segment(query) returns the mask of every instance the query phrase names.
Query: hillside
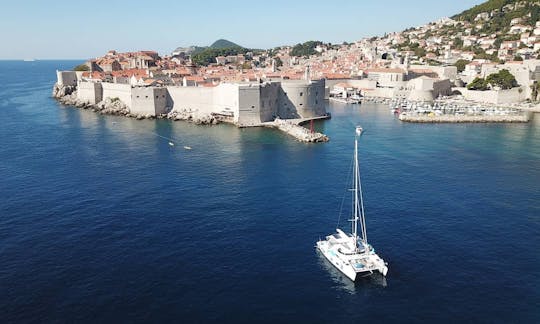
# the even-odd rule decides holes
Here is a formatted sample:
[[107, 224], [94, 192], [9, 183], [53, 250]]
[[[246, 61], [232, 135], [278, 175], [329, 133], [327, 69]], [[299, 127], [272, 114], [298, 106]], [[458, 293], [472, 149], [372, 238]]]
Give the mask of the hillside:
[[494, 33], [505, 34], [509, 32], [511, 25], [511, 21], [516, 18], [521, 18], [520, 23], [525, 25], [534, 26], [540, 17], [540, 2], [537, 0], [490, 0], [452, 17], [454, 20], [472, 23], [483, 22], [483, 27], [478, 31], [481, 33]]
[[230, 48], [233, 48], [238, 47], [243, 48], [243, 47], [237, 44], [227, 40], [223, 39], [220, 39], [216, 41], [211, 45], [208, 47], [216, 49]]
[[516, 16], [509, 19], [520, 17], [520, 14], [527, 14], [527, 10], [517, 10], [518, 8], [513, 8], [509, 5], [515, 6], [515, 5], [529, 7], [534, 3], [538, 3], [538, 0], [490, 0], [475, 6], [458, 14], [451, 17], [452, 19], [473, 22], [476, 17], [483, 12], [496, 14], [504, 13], [505, 8], [508, 14], [509, 9], [513, 12], [510, 14]]
[[461, 70], [464, 62], [469, 62], [474, 59], [482, 59], [497, 62], [535, 58], [540, 56], [540, 28], [536, 25], [540, 18], [540, 0], [490, 0], [462, 12], [450, 18], [446, 18], [421, 26], [409, 28], [401, 32], [388, 35], [381, 39], [403, 55], [406, 51], [418, 62], [434, 64], [450, 64], [459, 63]]

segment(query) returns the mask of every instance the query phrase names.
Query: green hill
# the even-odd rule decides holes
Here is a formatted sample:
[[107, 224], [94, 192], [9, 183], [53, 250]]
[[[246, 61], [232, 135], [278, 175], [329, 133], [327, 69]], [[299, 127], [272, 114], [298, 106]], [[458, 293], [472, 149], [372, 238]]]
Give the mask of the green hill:
[[[538, 20], [539, 11], [538, 0], [490, 0], [475, 6], [456, 15], [450, 18], [457, 20], [472, 22], [478, 14], [486, 12], [492, 15], [492, 19], [496, 19], [495, 23], [498, 24], [508, 25], [511, 19], [520, 17], [524, 17], [530, 14], [529, 23], [534, 22]], [[517, 6], [516, 8], [512, 7], [513, 8], [505, 7], [509, 5]], [[496, 29], [503, 29], [501, 28], [493, 28]]]
[[227, 40], [223, 39], [220, 39], [216, 41], [211, 45], [208, 47], [216, 49], [230, 48], [234, 48], [238, 47], [243, 48], [243, 47], [237, 44]]

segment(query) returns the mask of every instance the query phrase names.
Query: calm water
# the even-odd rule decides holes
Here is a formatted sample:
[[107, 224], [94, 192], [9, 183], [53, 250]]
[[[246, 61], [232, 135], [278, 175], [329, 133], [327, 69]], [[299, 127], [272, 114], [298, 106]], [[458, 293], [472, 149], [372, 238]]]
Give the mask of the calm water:
[[[50, 96], [56, 69], [72, 67], [79, 62], [0, 62], [0, 162], [0, 322], [332, 322], [413, 322], [417, 321], [540, 322], [540, 115], [530, 124], [468, 125], [420, 125], [399, 123], [384, 106], [347, 107], [331, 103], [332, 119], [315, 125], [332, 138], [328, 144], [302, 144], [274, 130], [240, 129], [227, 125], [208, 127], [168, 121], [140, 121], [108, 116], [58, 105]], [[353, 285], [322, 261], [313, 248], [316, 240], [334, 230], [351, 163], [354, 127], [358, 123], [367, 129], [359, 150], [366, 204], [369, 240], [390, 265], [387, 280], [376, 276]], [[174, 147], [158, 135], [173, 139]]]

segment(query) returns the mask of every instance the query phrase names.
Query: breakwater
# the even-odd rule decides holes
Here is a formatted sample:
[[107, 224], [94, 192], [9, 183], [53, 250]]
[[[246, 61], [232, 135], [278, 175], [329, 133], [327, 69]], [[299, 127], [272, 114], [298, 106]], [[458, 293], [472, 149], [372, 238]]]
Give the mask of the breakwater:
[[404, 122], [425, 123], [494, 123], [492, 122], [501, 123], [525, 123], [530, 121], [530, 113], [524, 113], [516, 115], [448, 115], [433, 115], [401, 113], [398, 119]]
[[460, 98], [452, 97], [445, 97], [432, 102], [417, 102], [405, 100], [394, 100], [390, 102], [389, 106], [394, 113], [399, 114], [399, 119], [405, 122], [428, 123], [525, 123], [530, 121], [532, 113], [524, 109], [529, 105], [526, 103], [522, 103], [499, 105], [486, 104], [474, 102], [466, 101]]
[[301, 124], [314, 119], [324, 119], [329, 118], [329, 114], [328, 116], [319, 117], [310, 119], [311, 118], [292, 120], [287, 120], [276, 118], [273, 122], [265, 123], [262, 126], [276, 128], [286, 133], [300, 141], [308, 143], [327, 142], [329, 141], [329, 137], [327, 135], [317, 132], [312, 132], [308, 129], [300, 125]]

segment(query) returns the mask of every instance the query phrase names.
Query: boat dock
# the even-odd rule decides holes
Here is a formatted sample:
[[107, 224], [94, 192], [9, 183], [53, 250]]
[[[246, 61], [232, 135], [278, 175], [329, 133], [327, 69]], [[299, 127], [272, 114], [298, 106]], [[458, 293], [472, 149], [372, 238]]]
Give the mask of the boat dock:
[[308, 129], [302, 126], [301, 125], [314, 120], [327, 119], [331, 117], [327, 115], [323, 116], [309, 118], [289, 119], [286, 120], [277, 118], [274, 121], [270, 122], [263, 123], [262, 126], [276, 128], [294, 137], [298, 140], [302, 142], [312, 143], [319, 142], [325, 142], [329, 141], [329, 137], [324, 134], [316, 132], [312, 132]]

